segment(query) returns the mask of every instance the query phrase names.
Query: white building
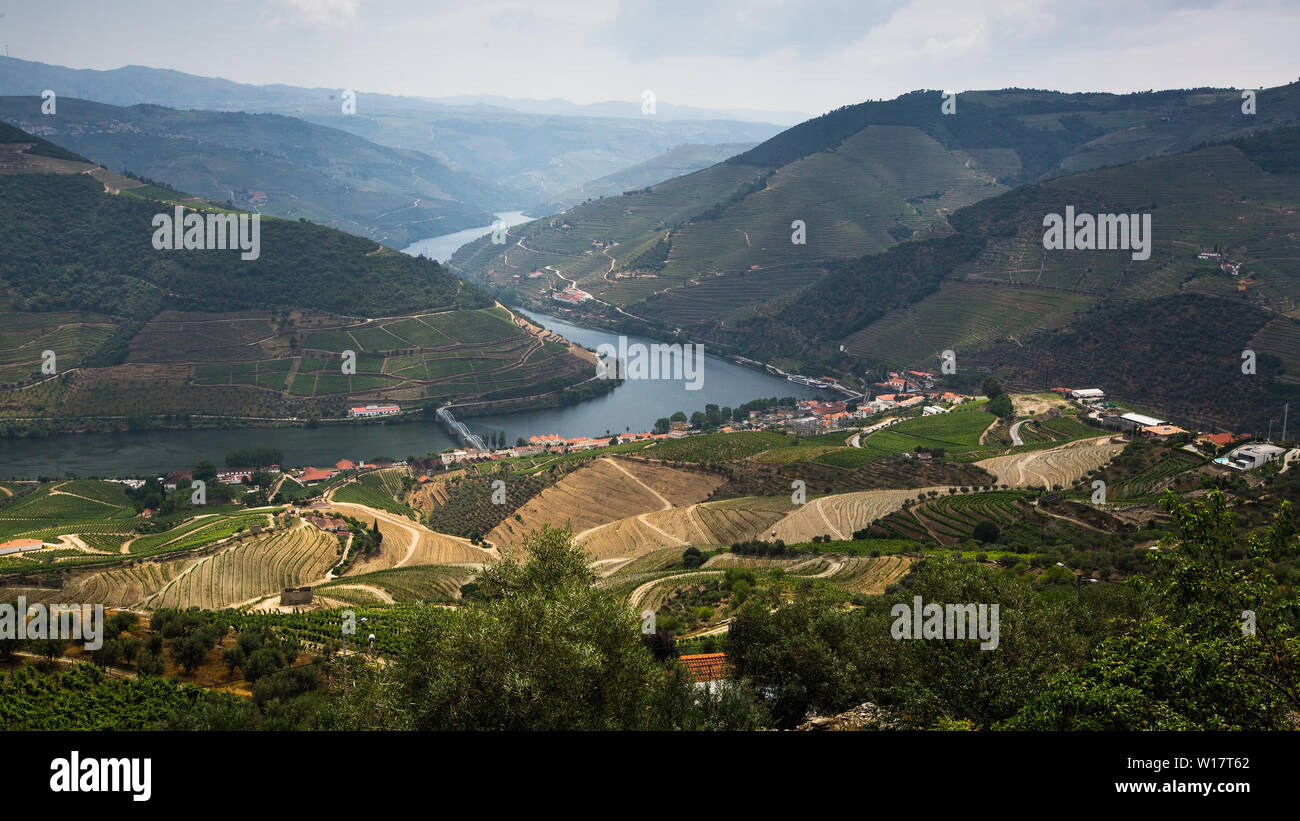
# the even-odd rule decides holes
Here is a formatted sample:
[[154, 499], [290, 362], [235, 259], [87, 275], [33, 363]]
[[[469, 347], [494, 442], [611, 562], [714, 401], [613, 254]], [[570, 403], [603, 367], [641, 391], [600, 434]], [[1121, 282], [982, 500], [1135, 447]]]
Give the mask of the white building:
[[1071, 397], [1079, 401], [1090, 402], [1099, 401], [1105, 398], [1105, 393], [1100, 389], [1090, 388], [1084, 389], [1075, 389], [1071, 391]]
[[949, 410], [938, 406], [928, 405], [923, 408], [923, 416], [926, 416], [949, 413]]
[[819, 431], [820, 427], [820, 421], [815, 416], [791, 420], [786, 423], [786, 427], [793, 431], [806, 433]]
[[363, 407], [351, 407], [351, 414], [354, 418], [359, 417], [373, 417], [390, 415], [394, 415], [400, 413], [400, 407], [396, 405], [372, 405], [374, 404]]
[[1124, 413], [1119, 418], [1130, 424], [1125, 427], [1135, 427], [1142, 428], [1166, 425], [1167, 421], [1142, 414], [1134, 413]]
[[1233, 450], [1228, 457], [1227, 465], [1243, 470], [1251, 470], [1262, 466], [1268, 462], [1276, 460], [1285, 452], [1284, 448], [1268, 444], [1254, 443], [1241, 446]]

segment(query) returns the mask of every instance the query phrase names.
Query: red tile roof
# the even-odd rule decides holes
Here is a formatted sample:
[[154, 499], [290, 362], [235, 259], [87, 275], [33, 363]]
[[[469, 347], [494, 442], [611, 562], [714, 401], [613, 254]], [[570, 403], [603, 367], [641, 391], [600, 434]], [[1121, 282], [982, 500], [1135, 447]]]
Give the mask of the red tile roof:
[[43, 545], [42, 541], [38, 539], [22, 538], [0, 543], [0, 549], [17, 548], [29, 549], [39, 547]]
[[1239, 435], [1230, 433], [1219, 433], [1215, 434], [1205, 434], [1199, 438], [1206, 440], [1218, 446], [1224, 446], [1236, 442], [1240, 437]]
[[678, 658], [686, 667], [694, 682], [706, 682], [726, 678], [726, 653], [709, 653], [706, 654], [683, 655]]

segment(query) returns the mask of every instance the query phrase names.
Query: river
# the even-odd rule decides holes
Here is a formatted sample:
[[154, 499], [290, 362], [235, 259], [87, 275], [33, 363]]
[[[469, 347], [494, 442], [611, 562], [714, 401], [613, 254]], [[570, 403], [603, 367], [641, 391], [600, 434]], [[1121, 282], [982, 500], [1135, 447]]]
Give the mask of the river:
[[[414, 256], [424, 256], [442, 263], [447, 262], [459, 248], [491, 232], [493, 225], [487, 225], [416, 241], [403, 251]], [[534, 218], [526, 216], [522, 211], [499, 212], [496, 217], [510, 227], [530, 221]]]
[[[0, 479], [75, 476], [121, 477], [150, 475], [190, 467], [204, 458], [221, 467], [226, 453], [241, 448], [264, 446], [279, 448], [287, 465], [328, 465], [346, 457], [354, 461], [382, 456], [398, 459], [435, 452], [456, 444], [441, 427], [431, 422], [395, 422], [363, 425], [324, 425], [314, 428], [188, 430], [77, 434], [28, 439], [0, 439]], [[476, 434], [505, 430], [509, 445], [518, 438], [550, 433], [568, 437], [649, 430], [657, 419], [681, 410], [688, 415], [709, 405], [734, 406], [756, 398], [819, 395], [816, 391], [706, 353], [699, 390], [688, 390], [684, 381], [630, 379], [603, 396], [570, 406], [462, 418]], [[584, 328], [548, 315], [523, 311], [534, 322], [592, 350], [602, 343], [617, 345], [617, 335], [603, 330]], [[491, 225], [416, 242], [404, 251], [444, 261], [462, 245], [491, 231]], [[497, 215], [510, 226], [529, 220], [520, 211]], [[650, 343], [649, 339], [628, 336], [628, 343]]]

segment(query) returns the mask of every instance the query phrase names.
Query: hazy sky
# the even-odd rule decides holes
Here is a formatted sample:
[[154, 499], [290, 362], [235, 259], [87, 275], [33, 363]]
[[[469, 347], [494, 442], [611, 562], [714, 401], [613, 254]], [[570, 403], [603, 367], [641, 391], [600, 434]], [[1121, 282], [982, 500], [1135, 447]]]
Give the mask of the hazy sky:
[[134, 63], [254, 83], [279, 83], [415, 95], [492, 94], [589, 102], [619, 99], [639, 102], [643, 89], [653, 89], [661, 103], [822, 113], [831, 108], [920, 88], [961, 89], [1007, 87], [1124, 91], [1209, 85], [1240, 87], [1274, 86], [1297, 79], [1300, 1], [1132, 0], [1065, 2], [1042, 0], [510, 0], [182, 0], [0, 0], [0, 44], [14, 57], [82, 68], [108, 69]]

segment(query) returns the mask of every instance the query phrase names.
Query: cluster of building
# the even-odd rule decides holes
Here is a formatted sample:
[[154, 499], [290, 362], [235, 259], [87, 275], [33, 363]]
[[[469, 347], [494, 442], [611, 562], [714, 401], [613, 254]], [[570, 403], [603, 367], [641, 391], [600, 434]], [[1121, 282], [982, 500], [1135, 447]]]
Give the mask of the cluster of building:
[[1125, 412], [1121, 409], [1104, 402], [1105, 394], [1103, 390], [1096, 388], [1077, 388], [1055, 387], [1050, 390], [1059, 395], [1073, 399], [1082, 405], [1087, 411], [1089, 417], [1104, 427], [1137, 434], [1156, 439], [1164, 440], [1174, 436], [1191, 433], [1166, 420], [1134, 412]]
[[915, 370], [905, 370], [903, 371], [891, 371], [887, 379], [872, 384], [883, 392], [889, 392], [897, 394], [920, 393], [930, 390], [934, 387], [936, 377], [933, 373]]
[[569, 286], [556, 291], [552, 294], [552, 299], [556, 301], [572, 305], [577, 305], [592, 299], [592, 295], [582, 290], [572, 286]]
[[[1078, 401], [1087, 409], [1089, 417], [1104, 427], [1157, 440], [1167, 440], [1174, 436], [1187, 435], [1191, 432], [1166, 420], [1141, 413], [1129, 412], [1104, 403], [1105, 393], [1097, 388], [1074, 389], [1057, 387], [1051, 391]], [[1272, 444], [1255, 442], [1241, 445], [1225, 455], [1214, 459], [1216, 464], [1240, 470], [1252, 470], [1279, 459], [1286, 453], [1286, 449]], [[1207, 453], [1216, 453], [1227, 447], [1251, 438], [1245, 435], [1229, 433], [1203, 433], [1195, 436], [1194, 443]]]
[[952, 405], [959, 404], [971, 398], [951, 391], [931, 391], [927, 393], [906, 394], [900, 393], [880, 394], [871, 399], [863, 400], [850, 409], [849, 404], [839, 401], [802, 400], [793, 408], [778, 408], [770, 413], [751, 412], [751, 421], [760, 426], [776, 423], [794, 433], [823, 433], [854, 427], [856, 422], [887, 412], [917, 407], [921, 407], [924, 415], [946, 413]]
[[[343, 458], [331, 467], [318, 467], [310, 466], [287, 472], [303, 485], [310, 485], [331, 479], [345, 471], [378, 467], [363, 461], [355, 462]], [[271, 465], [264, 468], [249, 468], [229, 469], [217, 471], [216, 481], [221, 484], [233, 485], [251, 483], [254, 472], [263, 472], [277, 474], [282, 472], [281, 465]], [[193, 480], [193, 468], [168, 472], [162, 479], [164, 491], [171, 492]], [[133, 488], [138, 488], [144, 484], [144, 480], [132, 479], [110, 479]]]
[[304, 485], [309, 485], [329, 480], [346, 471], [375, 468], [377, 465], [367, 463], [363, 461], [354, 462], [347, 459], [342, 459], [335, 463], [333, 467], [322, 468], [309, 466], [302, 469], [295, 474], [295, 478]]
[[284, 513], [299, 516], [307, 523], [324, 532], [337, 535], [346, 535], [350, 529], [347, 523], [332, 512], [328, 503], [321, 500], [317, 500], [301, 507], [289, 507]]
[[[271, 465], [264, 468], [255, 469], [251, 468], [241, 468], [220, 470], [216, 472], [216, 482], [220, 484], [233, 485], [250, 483], [254, 472], [280, 473], [282, 468], [278, 465]], [[169, 471], [162, 479], [163, 489], [168, 492], [174, 491], [183, 484], [189, 484], [193, 479], [194, 469]], [[113, 480], [137, 489], [144, 484], [143, 480]]]
[[341, 519], [312, 515], [304, 516], [304, 520], [311, 524], [322, 531], [334, 534], [346, 534], [349, 530], [347, 523]]
[[782, 420], [783, 426], [792, 432], [805, 433], [815, 433], [839, 429], [846, 426], [854, 419], [861, 418], [859, 410], [849, 411], [846, 402], [838, 401], [800, 400], [793, 409], [787, 408], [777, 408], [776, 413], [777, 418]]
[[1201, 252], [1197, 255], [1199, 260], [1214, 261], [1219, 261], [1219, 265], [1220, 271], [1235, 277], [1239, 275], [1240, 264], [1229, 263], [1222, 260], [1222, 254], [1215, 252]]
[[[605, 447], [615, 438], [621, 443], [640, 441], [679, 438], [687, 436], [685, 423], [678, 423], [681, 427], [666, 433], [645, 432], [613, 434], [602, 437], [577, 437], [567, 438], [554, 434], [546, 434], [529, 437], [528, 444], [500, 450], [480, 450], [456, 449], [438, 454], [443, 466], [460, 463], [472, 463], [545, 453], [561, 453]], [[732, 428], [726, 427], [721, 432], [731, 432]]]

